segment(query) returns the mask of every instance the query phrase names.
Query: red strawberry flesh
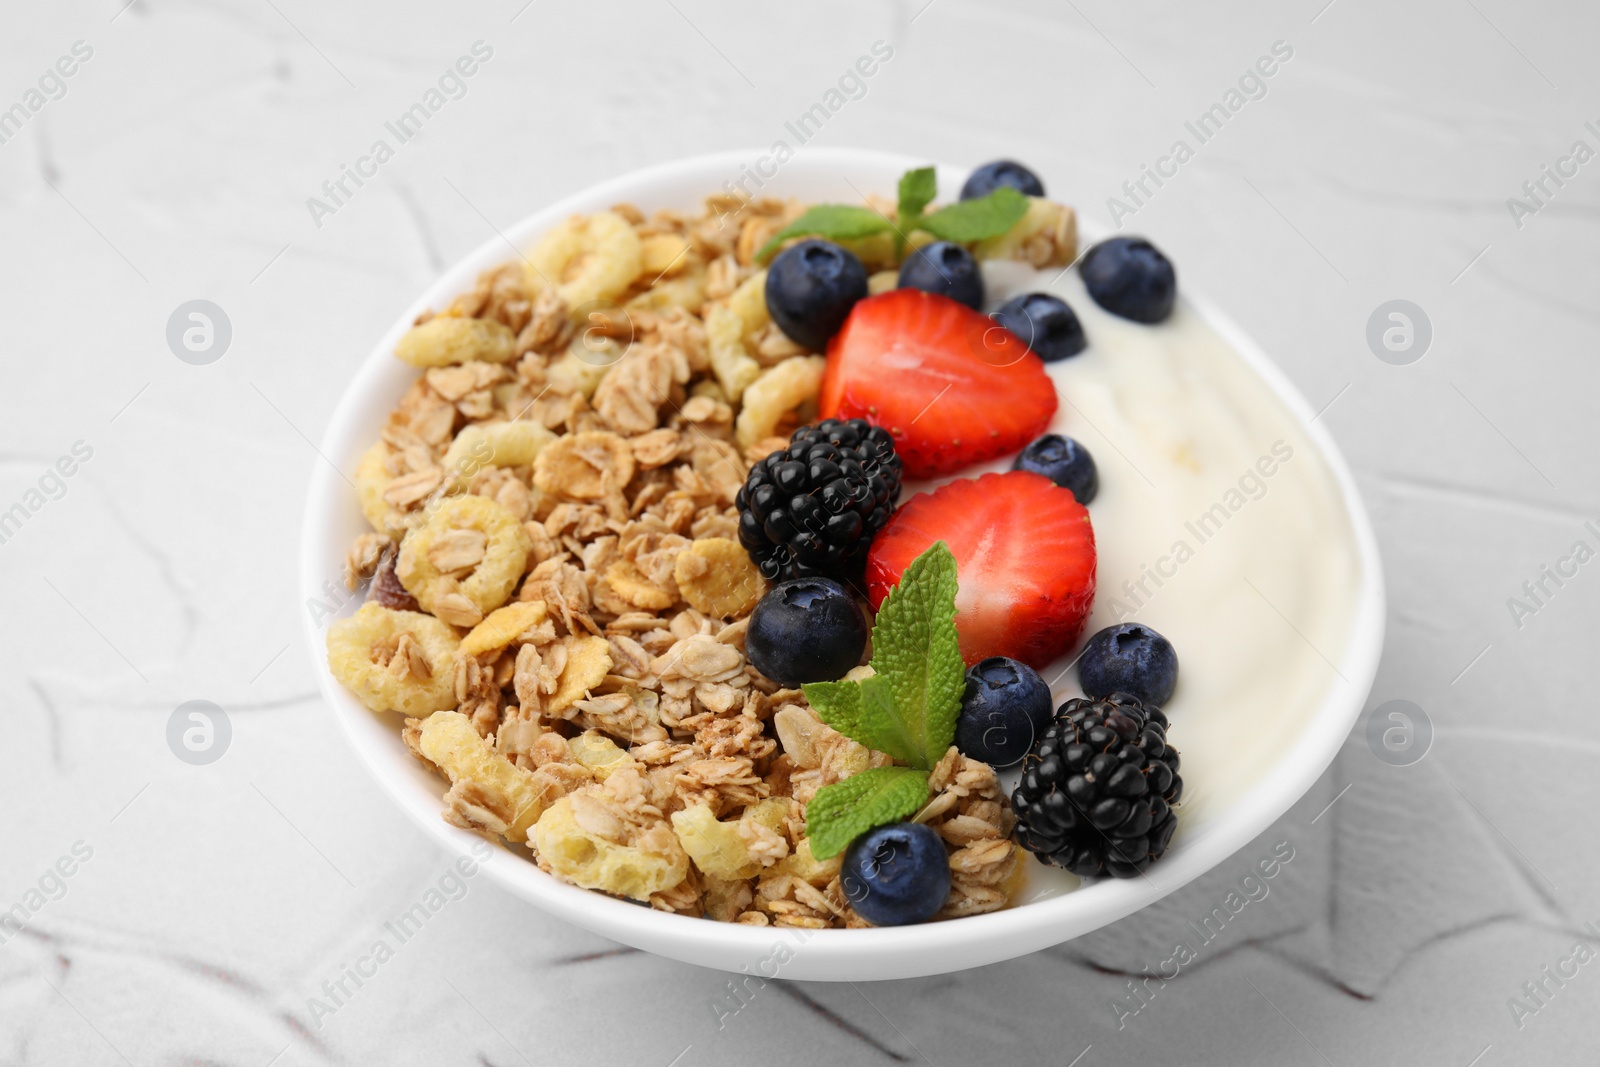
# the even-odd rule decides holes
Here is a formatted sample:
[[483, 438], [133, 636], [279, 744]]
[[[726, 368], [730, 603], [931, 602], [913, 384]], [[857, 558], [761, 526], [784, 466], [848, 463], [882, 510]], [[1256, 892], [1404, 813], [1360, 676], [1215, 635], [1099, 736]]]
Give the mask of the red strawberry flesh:
[[907, 500], [873, 542], [866, 569], [869, 597], [876, 608], [912, 561], [936, 541], [944, 540], [958, 563], [957, 624], [963, 658], [969, 665], [991, 656], [1010, 656], [1041, 670], [1073, 647], [1092, 606], [1096, 575], [1096, 554], [1090, 516], [1069, 491], [1036, 473], [1016, 471], [958, 480]]
[[863, 418], [890, 431], [909, 479], [932, 478], [1017, 451], [1047, 430], [1058, 406], [1056, 391], [1042, 363], [1019, 338], [986, 316], [945, 297], [913, 289], [897, 289], [859, 301], [828, 347], [828, 360], [819, 400], [822, 418]]

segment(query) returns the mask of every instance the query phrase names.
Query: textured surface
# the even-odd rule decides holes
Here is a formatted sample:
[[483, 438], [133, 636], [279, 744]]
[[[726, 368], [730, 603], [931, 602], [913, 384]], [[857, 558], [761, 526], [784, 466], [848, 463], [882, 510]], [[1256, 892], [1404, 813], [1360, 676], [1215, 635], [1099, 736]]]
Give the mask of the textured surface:
[[[0, 945], [0, 1062], [37, 1064], [734, 1063], [1559, 1063], [1592, 1049], [1600, 965], [1547, 979], [1599, 911], [1594, 706], [1583, 678], [1600, 614], [1600, 566], [1571, 558], [1575, 541], [1600, 549], [1600, 484], [1591, 459], [1599, 164], [1562, 163], [1577, 139], [1599, 149], [1594, 7], [1550, 2], [1115, 4], [840, 3], [771, 9], [696, 0], [626, 3], [311, 4], [300, 0], [74, 2], [11, 6], [0, 18], [0, 109], [81, 40], [94, 54], [0, 146], [0, 293], [8, 384], [0, 397], [0, 508], [28, 511], [0, 546], [7, 646], [0, 908], [30, 907], [29, 928]], [[1372, 701], [1412, 700], [1433, 723], [1432, 749], [1411, 767], [1379, 761], [1359, 727], [1333, 769], [1279, 825], [1194, 886], [1092, 937], [981, 971], [892, 984], [765, 986], [627, 951], [538, 914], [478, 878], [460, 880], [366, 777], [318, 700], [292, 594], [304, 484], [336, 394], [377, 335], [438, 271], [512, 221], [564, 194], [647, 162], [781, 138], [880, 39], [895, 52], [823, 122], [815, 143], [880, 147], [958, 162], [1018, 155], [1088, 216], [1108, 223], [1116, 195], [1191, 282], [1236, 316], [1305, 392], [1347, 452], [1373, 513], [1390, 580], [1389, 642]], [[174, 758], [166, 728], [178, 704], [199, 698], [226, 708], [232, 732], [222, 761], [199, 767]], [[1367, 344], [1368, 316], [1395, 298], [1421, 305], [1432, 324], [1432, 348], [1410, 366], [1380, 361]], [[174, 359], [164, 332], [174, 308], [200, 298], [226, 310], [232, 344], [209, 366]], [[480, 39], [494, 54], [406, 144], [385, 129]], [[1188, 128], [1279, 40], [1294, 53], [1204, 144]], [[384, 137], [396, 150], [343, 204], [314, 222], [305, 200]], [[447, 901], [403, 941], [384, 926], [433, 891]], [[39, 478], [78, 442], [93, 455], [59, 483]], [[349, 965], [371, 974], [335, 1003], [324, 989]], [[1177, 172], [1130, 198], [1144, 163]], [[1137, 998], [1126, 975], [1174, 970]], [[1181, 165], [1160, 162], [1179, 137], [1194, 151]], [[1240, 881], [1276, 857], [1273, 879]], [[393, 957], [362, 963], [381, 938]]]

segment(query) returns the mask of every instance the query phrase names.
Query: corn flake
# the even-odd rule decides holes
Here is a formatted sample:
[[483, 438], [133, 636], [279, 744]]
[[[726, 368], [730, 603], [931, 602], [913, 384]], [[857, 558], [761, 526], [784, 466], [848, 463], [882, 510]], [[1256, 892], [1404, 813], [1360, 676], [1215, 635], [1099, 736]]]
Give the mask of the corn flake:
[[613, 664], [607, 639], [595, 636], [565, 638], [566, 661], [555, 690], [545, 701], [545, 711], [552, 715], [559, 715], [604, 681]]
[[750, 611], [766, 590], [766, 582], [742, 546], [729, 538], [713, 537], [696, 540], [677, 557], [674, 576], [681, 596], [691, 607], [712, 618], [725, 618], [742, 615]]
[[515, 601], [493, 611], [461, 640], [460, 650], [467, 655], [475, 657], [502, 650], [523, 634], [539, 626], [547, 617], [547, 607], [543, 601]]
[[627, 441], [619, 435], [605, 431], [590, 431], [562, 436], [539, 452], [535, 463], [534, 484], [537, 489], [563, 498], [577, 500], [600, 500], [623, 489], [632, 478], [635, 467], [633, 452]]

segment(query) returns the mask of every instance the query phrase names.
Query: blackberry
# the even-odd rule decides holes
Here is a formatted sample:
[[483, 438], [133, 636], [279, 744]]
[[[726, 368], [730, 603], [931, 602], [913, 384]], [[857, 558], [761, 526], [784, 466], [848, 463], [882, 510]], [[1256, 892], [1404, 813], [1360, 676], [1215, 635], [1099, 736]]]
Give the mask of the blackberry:
[[1062, 867], [1082, 877], [1101, 876], [1134, 877], [1165, 853], [1177, 821], [1171, 806], [1181, 798], [1180, 754], [1166, 742], [1167, 718], [1158, 706], [1144, 704], [1134, 697], [1118, 691], [1098, 700], [1082, 698], [1067, 701], [1024, 760], [1020, 782], [1012, 795], [1019, 843], [1046, 864]]
[[795, 431], [787, 448], [773, 452], [754, 465], [735, 501], [740, 512], [739, 538], [768, 581], [821, 576], [853, 580], [860, 576], [871, 541], [892, 515], [901, 487], [901, 463], [888, 432], [861, 419], [829, 420]]

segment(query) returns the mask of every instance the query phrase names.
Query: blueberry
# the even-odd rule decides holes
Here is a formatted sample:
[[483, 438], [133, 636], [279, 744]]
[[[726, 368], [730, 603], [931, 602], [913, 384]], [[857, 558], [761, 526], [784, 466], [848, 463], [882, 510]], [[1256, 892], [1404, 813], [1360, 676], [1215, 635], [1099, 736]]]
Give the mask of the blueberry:
[[1026, 447], [1013, 463], [1013, 470], [1027, 470], [1044, 475], [1060, 486], [1071, 491], [1080, 504], [1086, 506], [1095, 498], [1098, 488], [1097, 468], [1089, 452], [1076, 440], [1062, 435], [1050, 434], [1039, 438]]
[[840, 871], [840, 884], [844, 897], [861, 916], [877, 926], [903, 925], [927, 921], [942, 907], [950, 891], [951, 879], [947, 850], [937, 832], [921, 823], [899, 823], [875, 828], [855, 839], [845, 850]]
[[751, 615], [746, 636], [746, 654], [751, 664], [766, 677], [784, 687], [838, 679], [859, 663], [867, 641], [868, 627], [858, 604], [842, 584], [827, 578], [800, 578], [777, 584], [761, 598]]
[[898, 285], [903, 288], [914, 288], [948, 297], [978, 310], [984, 302], [984, 282], [975, 259], [966, 248], [950, 242], [938, 241], [919, 248], [907, 257], [899, 272]]
[[1102, 629], [1090, 638], [1079, 660], [1079, 680], [1085, 694], [1098, 700], [1114, 692], [1126, 692], [1147, 704], [1163, 706], [1174, 692], [1178, 676], [1178, 660], [1172, 644], [1153, 629], [1137, 623], [1124, 623]]
[[992, 316], [998, 323], [1020, 338], [1045, 362], [1053, 362], [1073, 356], [1083, 351], [1088, 346], [1083, 329], [1075, 313], [1067, 303], [1052, 294], [1037, 292], [1018, 296], [1002, 305]]
[[996, 767], [1007, 767], [1020, 761], [1052, 719], [1052, 698], [1049, 688], [1033, 668], [1008, 657], [992, 657], [981, 661], [967, 670], [965, 694], [956, 728], [956, 744], [963, 754]]
[[1080, 271], [1089, 294], [1101, 307], [1115, 315], [1142, 323], [1158, 323], [1170, 315], [1176, 299], [1176, 280], [1173, 265], [1159, 249], [1143, 238], [1112, 238], [1093, 247], [1081, 258]]
[[857, 256], [836, 244], [818, 239], [809, 239], [787, 248], [774, 259], [769, 269], [765, 285], [765, 298], [769, 314], [786, 336], [807, 349], [820, 352], [842, 325], [855, 303], [868, 295], [867, 273]]
[[961, 189], [960, 200], [967, 200], [982, 197], [1002, 186], [1008, 186], [1030, 196], [1045, 196], [1045, 191], [1042, 182], [1032, 171], [1018, 163], [1008, 160], [998, 160], [980, 166], [973, 171]]

